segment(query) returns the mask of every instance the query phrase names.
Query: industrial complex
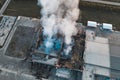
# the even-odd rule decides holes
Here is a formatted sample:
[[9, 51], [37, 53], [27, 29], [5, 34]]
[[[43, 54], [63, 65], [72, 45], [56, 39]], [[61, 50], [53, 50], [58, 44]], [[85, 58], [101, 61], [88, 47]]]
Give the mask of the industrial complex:
[[[77, 7], [72, 6], [70, 9], [67, 7], [71, 6], [63, 2], [59, 3], [60, 7], [57, 6], [59, 10], [53, 11], [49, 11], [52, 7], [49, 8], [44, 5], [42, 5], [43, 4], [41, 0], [38, 0], [38, 2], [41, 1], [41, 2], [42, 8], [41, 13], [42, 17], [41, 19], [23, 16], [17, 16], [3, 15], [4, 11], [7, 7], [11, 0], [6, 0], [6, 1], [0, 11], [0, 80], [119, 80], [120, 78], [120, 32], [118, 31], [114, 31], [113, 27], [114, 27], [112, 24], [108, 23], [99, 23], [95, 21], [87, 21], [87, 25], [83, 25], [82, 23], [78, 22], [76, 22], [78, 18], [77, 16], [77, 12], [79, 13], [76, 8]], [[66, 26], [70, 24], [72, 28], [66, 29], [65, 25]], [[75, 0], [75, 1], [77, 5], [77, 0]], [[48, 6], [52, 5], [53, 4], [49, 4]], [[60, 26], [64, 26], [65, 27], [58, 27]], [[62, 10], [63, 7], [64, 8], [65, 7], [66, 8]], [[74, 35], [74, 31], [75, 29], [75, 33]], [[47, 10], [44, 9], [48, 9], [47, 13]], [[76, 12], [76, 13], [75, 15], [74, 12]], [[57, 0], [52, 0], [55, 1]], [[54, 24], [55, 26], [52, 25]], [[68, 32], [66, 31], [69, 30]], [[72, 31], [72, 36], [71, 34]], [[61, 7], [62, 4], [62, 8]]]

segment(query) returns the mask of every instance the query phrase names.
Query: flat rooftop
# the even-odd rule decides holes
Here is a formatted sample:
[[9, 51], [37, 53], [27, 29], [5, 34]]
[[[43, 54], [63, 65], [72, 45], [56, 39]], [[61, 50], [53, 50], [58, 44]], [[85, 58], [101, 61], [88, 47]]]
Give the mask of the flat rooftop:
[[39, 26], [39, 20], [26, 17], [18, 17], [20, 18], [18, 22], [17, 20], [17, 24], [15, 26], [16, 28], [15, 33], [14, 33], [12, 38], [10, 42], [6, 51], [5, 55], [13, 57], [21, 58], [25, 58], [26, 56], [27, 51], [30, 47], [32, 40], [34, 32], [35, 27], [38, 26]]
[[[86, 39], [88, 40], [86, 41], [91, 41], [89, 40], [93, 38], [94, 35], [95, 39], [94, 38], [93, 42], [96, 42], [96, 39], [103, 42], [104, 41], [106, 40], [102, 40], [100, 39], [104, 39], [103, 38], [107, 40], [107, 45], [108, 43], [109, 47], [110, 52], [109, 50], [110, 56], [120, 57], [120, 52], [119, 54], [120, 50], [120, 32], [118, 31], [112, 31], [102, 30], [99, 28], [88, 28], [86, 31], [86, 35], [88, 35]], [[91, 33], [94, 33], [92, 36]], [[99, 40], [98, 38], [99, 36]]]
[[119, 77], [120, 76], [119, 72], [120, 68], [120, 32], [116, 31], [101, 30], [100, 28], [87, 28], [86, 31], [86, 36], [87, 34], [86, 41], [86, 47], [84, 55], [85, 57], [84, 56], [85, 60], [85, 63], [95, 65], [103, 68], [107, 68], [111, 69], [110, 74], [112, 76], [117, 77], [115, 76]]
[[108, 40], [104, 38], [96, 37], [97, 38], [93, 41], [86, 41], [86, 45], [85, 56], [86, 54], [85, 61], [87, 63], [97, 65], [106, 67], [110, 67], [110, 63], [108, 62], [110, 62], [109, 53], [109, 47]]

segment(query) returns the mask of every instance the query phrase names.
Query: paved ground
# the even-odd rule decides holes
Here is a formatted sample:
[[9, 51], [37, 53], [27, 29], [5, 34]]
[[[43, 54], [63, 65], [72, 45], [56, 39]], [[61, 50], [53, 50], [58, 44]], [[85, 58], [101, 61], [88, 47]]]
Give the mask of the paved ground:
[[114, 2], [105, 1], [99, 0], [82, 0], [80, 1], [85, 1], [92, 2], [105, 4], [117, 6], [120, 6], [120, 3]]
[[31, 73], [29, 69], [31, 68], [29, 68], [30, 64], [26, 62], [22, 62], [22, 61], [17, 59], [4, 56], [0, 56], [0, 69], [1, 71], [0, 76], [0, 80], [35, 80], [35, 77], [30, 75], [30, 73]]

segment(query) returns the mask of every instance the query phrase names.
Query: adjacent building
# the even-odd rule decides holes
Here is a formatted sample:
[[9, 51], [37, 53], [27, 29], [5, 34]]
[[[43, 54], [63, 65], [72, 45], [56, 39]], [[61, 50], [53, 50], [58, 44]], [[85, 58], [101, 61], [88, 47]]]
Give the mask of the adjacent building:
[[[96, 24], [91, 26], [87, 26], [86, 33], [86, 48], [84, 54], [85, 67], [83, 68], [85, 68], [83, 72], [83, 80], [112, 80], [110, 79], [115, 80], [120, 79], [120, 64], [119, 66], [120, 62], [120, 32], [114, 31], [112, 29], [112, 25], [110, 24], [104, 23], [101, 25]], [[97, 26], [97, 27], [94, 26], [98, 25]]]

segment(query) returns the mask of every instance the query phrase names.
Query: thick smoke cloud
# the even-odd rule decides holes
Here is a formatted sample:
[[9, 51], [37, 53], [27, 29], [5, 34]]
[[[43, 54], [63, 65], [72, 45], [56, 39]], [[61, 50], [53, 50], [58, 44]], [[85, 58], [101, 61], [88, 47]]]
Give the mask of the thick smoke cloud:
[[51, 47], [52, 43], [52, 37], [58, 33], [62, 34], [64, 37], [64, 42], [66, 45], [66, 49], [64, 49], [65, 54], [68, 55], [72, 48], [71, 43], [72, 45], [72, 36], [75, 35], [76, 35], [77, 31], [76, 26], [75, 28], [76, 24], [76, 20], [78, 19], [79, 15], [79, 11], [78, 7], [79, 3], [79, 0], [38, 0], [38, 5], [42, 7], [41, 14], [42, 15], [41, 22], [43, 29], [44, 27], [43, 33], [46, 37], [47, 35], [47, 40], [46, 44], [47, 42], [46, 46], [47, 48]]

